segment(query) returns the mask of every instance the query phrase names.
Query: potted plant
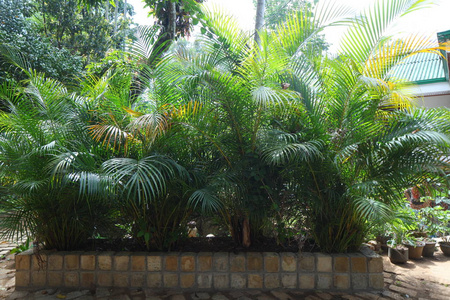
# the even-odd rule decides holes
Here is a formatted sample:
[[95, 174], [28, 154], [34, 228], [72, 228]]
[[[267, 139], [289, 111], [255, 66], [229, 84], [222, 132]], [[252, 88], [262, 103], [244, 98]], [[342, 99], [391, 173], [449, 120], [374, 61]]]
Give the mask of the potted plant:
[[450, 256], [450, 236], [446, 236], [442, 238], [442, 239], [439, 243], [441, 251], [443, 252], [445, 256]]
[[447, 256], [450, 256], [450, 238], [448, 235], [450, 231], [449, 229], [450, 215], [450, 211], [446, 210], [440, 206], [436, 206], [436, 207], [428, 209], [424, 211], [428, 216], [427, 230], [429, 231], [431, 235], [438, 236], [442, 238], [442, 239], [439, 243], [441, 251]]
[[423, 240], [416, 238], [411, 235], [407, 235], [403, 241], [402, 240], [404, 247], [405, 245], [408, 249], [408, 255], [409, 259], [420, 259], [422, 256], [423, 250], [426, 244]]
[[425, 245], [423, 249], [422, 256], [425, 257], [433, 257], [434, 255], [436, 244], [436, 240], [431, 238], [424, 238]]
[[409, 257], [408, 251], [407, 247], [403, 245], [404, 233], [405, 233], [404, 228], [401, 223], [395, 222], [391, 227], [393, 234], [393, 238], [388, 241], [388, 256], [391, 262], [395, 264], [401, 264], [406, 263]]

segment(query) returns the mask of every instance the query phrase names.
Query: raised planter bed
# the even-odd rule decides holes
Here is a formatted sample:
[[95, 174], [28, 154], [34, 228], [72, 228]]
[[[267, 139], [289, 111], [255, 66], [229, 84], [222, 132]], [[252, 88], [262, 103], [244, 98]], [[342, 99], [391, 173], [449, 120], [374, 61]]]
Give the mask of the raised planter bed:
[[251, 252], [234, 254], [225, 252], [209, 253], [142, 253], [120, 252], [59, 252], [41, 251], [38, 257], [30, 250], [16, 256], [16, 290], [35, 290], [48, 287], [72, 289], [100, 287], [139, 287], [160, 290], [229, 290], [233, 289], [248, 290], [264, 290], [281, 289], [339, 291], [382, 290], [383, 286], [383, 263], [381, 257], [368, 250], [363, 253], [326, 255], [318, 253], [297, 253]]

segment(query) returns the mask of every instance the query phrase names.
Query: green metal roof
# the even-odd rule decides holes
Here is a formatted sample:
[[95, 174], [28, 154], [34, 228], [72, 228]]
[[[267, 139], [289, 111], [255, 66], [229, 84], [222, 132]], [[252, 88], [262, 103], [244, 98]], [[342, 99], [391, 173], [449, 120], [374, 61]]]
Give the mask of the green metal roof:
[[431, 83], [436, 82], [446, 81], [445, 71], [443, 65], [443, 59], [440, 55], [432, 53], [418, 53], [418, 54], [411, 56], [407, 58], [399, 65], [393, 70], [393, 75], [398, 78], [404, 79], [419, 84]]

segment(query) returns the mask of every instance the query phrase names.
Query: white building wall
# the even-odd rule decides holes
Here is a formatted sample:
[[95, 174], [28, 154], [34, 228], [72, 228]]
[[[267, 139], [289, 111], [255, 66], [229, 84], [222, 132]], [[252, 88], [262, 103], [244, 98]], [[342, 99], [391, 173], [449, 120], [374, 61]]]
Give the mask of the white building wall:
[[417, 85], [411, 88], [410, 93], [418, 95], [417, 102], [418, 105], [428, 108], [445, 107], [450, 108], [450, 82], [439, 82], [437, 83], [433, 83], [427, 84]]

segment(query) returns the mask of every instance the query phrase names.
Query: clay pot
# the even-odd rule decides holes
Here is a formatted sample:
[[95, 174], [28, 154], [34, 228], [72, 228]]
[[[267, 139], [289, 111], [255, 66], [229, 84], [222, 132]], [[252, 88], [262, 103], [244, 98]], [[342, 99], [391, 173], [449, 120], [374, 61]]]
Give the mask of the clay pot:
[[422, 255], [425, 244], [424, 242], [419, 241], [414, 245], [405, 244], [405, 245], [408, 249], [409, 253], [409, 259], [418, 259], [422, 258]]
[[398, 264], [402, 264], [407, 262], [408, 258], [408, 248], [399, 246], [401, 247], [394, 248], [388, 247], [388, 256], [391, 262], [391, 263]]
[[423, 250], [423, 254], [422, 252], [423, 257], [433, 257], [434, 255], [435, 248], [436, 244], [436, 242], [426, 242], [424, 247]]
[[442, 252], [443, 252], [445, 256], [450, 256], [450, 242], [440, 242], [439, 245], [440, 243], [440, 248]]
[[387, 243], [388, 240], [392, 239], [392, 236], [381, 236], [381, 235], [376, 237], [376, 241], [380, 243], [381, 244], [381, 248], [383, 251], [387, 251], [388, 248]]

